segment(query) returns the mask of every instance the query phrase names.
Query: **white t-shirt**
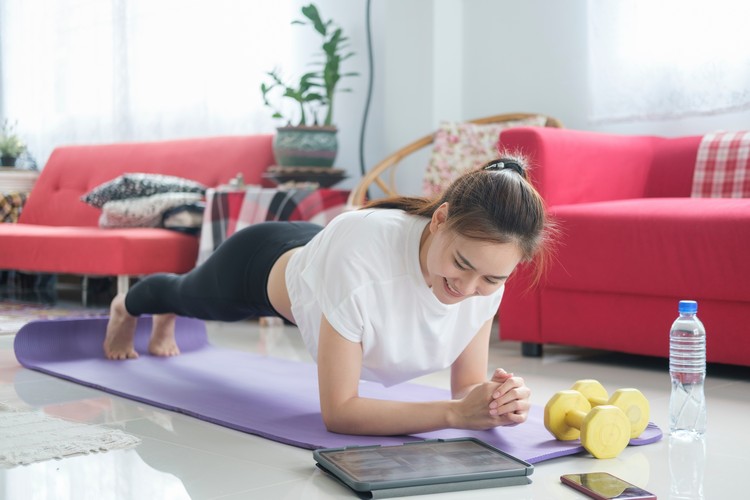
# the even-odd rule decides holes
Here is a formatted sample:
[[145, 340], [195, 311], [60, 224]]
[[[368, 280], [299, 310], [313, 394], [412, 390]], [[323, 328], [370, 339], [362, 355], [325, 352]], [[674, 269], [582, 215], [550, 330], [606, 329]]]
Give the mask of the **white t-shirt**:
[[449, 367], [467, 346], [483, 324], [497, 312], [503, 292], [503, 287], [490, 296], [474, 296], [452, 305], [441, 304], [426, 283], [420, 268], [419, 257], [420, 238], [429, 220], [393, 209], [369, 209], [347, 212], [338, 216], [290, 260], [285, 277], [292, 305], [292, 312], [312, 358], [316, 360], [322, 313], [339, 334], [353, 342], [361, 343], [363, 355], [361, 378], [391, 385]]

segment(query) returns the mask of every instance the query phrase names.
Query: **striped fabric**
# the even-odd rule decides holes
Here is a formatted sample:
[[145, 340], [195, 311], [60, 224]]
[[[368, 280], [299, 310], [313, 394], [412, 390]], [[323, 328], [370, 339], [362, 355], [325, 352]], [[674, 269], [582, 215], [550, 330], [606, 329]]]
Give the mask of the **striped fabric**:
[[208, 189], [206, 193], [206, 206], [203, 218], [198, 263], [205, 261], [215, 248], [235, 232], [252, 224], [267, 221], [307, 221], [324, 225], [345, 210], [349, 191], [336, 189], [318, 189], [311, 187], [289, 188], [265, 188], [258, 186], [248, 186], [243, 189], [230, 191], [224, 190]]
[[728, 198], [745, 198], [750, 197], [750, 131], [744, 132], [716, 132], [708, 134], [703, 137], [698, 150], [692, 188], [691, 197]]

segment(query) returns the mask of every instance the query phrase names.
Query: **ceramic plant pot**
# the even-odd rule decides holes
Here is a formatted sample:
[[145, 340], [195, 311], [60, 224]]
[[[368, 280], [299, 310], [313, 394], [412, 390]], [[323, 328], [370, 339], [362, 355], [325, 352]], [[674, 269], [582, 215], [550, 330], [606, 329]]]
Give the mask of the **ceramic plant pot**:
[[17, 157], [12, 156], [8, 156], [2, 155], [4, 156], [0, 156], [0, 166], [7, 167], [15, 167]]
[[337, 135], [337, 127], [307, 126], [289, 126], [277, 128], [277, 133], [273, 140], [273, 150], [277, 165], [287, 167], [295, 166], [320, 167], [329, 167], [333, 166], [338, 150]]

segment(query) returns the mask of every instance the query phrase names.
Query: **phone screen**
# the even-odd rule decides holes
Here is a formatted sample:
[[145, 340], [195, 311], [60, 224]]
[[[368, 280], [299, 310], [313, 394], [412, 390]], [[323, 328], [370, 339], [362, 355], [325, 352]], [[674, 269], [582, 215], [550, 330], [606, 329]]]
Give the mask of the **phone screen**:
[[649, 492], [608, 473], [602, 472], [593, 472], [595, 473], [572, 474], [568, 474], [561, 476], [561, 481], [565, 484], [574, 488], [596, 499], [603, 500], [628, 499], [632, 500], [641, 499], [656, 499], [656, 496]]

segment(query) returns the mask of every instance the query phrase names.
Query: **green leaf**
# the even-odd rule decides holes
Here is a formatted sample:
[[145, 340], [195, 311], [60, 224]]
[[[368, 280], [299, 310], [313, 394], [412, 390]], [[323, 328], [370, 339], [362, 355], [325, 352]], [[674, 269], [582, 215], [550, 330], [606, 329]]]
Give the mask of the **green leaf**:
[[302, 7], [301, 12], [302, 10], [303, 15], [309, 19], [313, 24], [314, 29], [320, 34], [325, 36], [327, 29], [326, 30], [327, 24], [322, 21], [316, 6], [313, 4], [309, 4], [308, 6]]
[[[325, 115], [324, 124], [332, 125], [333, 103], [339, 81], [344, 77], [359, 76], [357, 72], [340, 73], [341, 63], [356, 54], [349, 47], [349, 38], [344, 35], [342, 29], [331, 20], [323, 20], [316, 6], [311, 3], [300, 8], [303, 19], [293, 19], [292, 24], [305, 26], [310, 25], [321, 37], [321, 51], [307, 63], [318, 70], [305, 72], [296, 83], [287, 84], [281, 72], [277, 68], [267, 73], [271, 80], [270, 84], [265, 82], [260, 85], [264, 103], [274, 112], [274, 118], [282, 118], [282, 112], [271, 104], [269, 98], [273, 96], [293, 100], [299, 107], [299, 123], [304, 126], [309, 115], [315, 124], [320, 123], [320, 116]], [[286, 123], [293, 123], [290, 118]], [[351, 89], [339, 90], [349, 92]]]

